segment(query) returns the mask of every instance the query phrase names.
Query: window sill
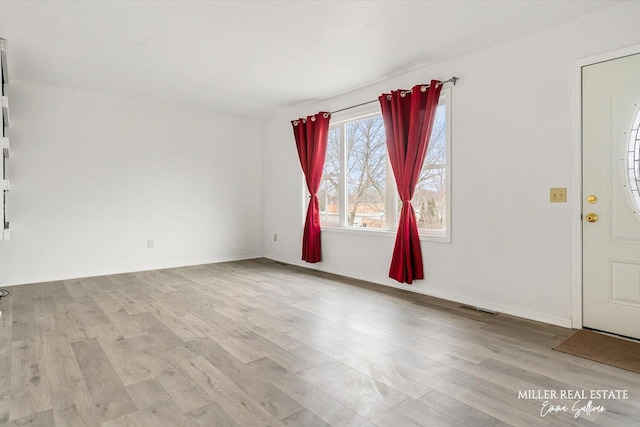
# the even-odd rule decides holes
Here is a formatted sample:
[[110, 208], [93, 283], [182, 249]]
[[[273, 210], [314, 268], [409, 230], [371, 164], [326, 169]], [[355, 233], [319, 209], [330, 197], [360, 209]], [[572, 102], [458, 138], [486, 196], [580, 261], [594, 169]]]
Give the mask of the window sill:
[[[322, 232], [339, 233], [361, 235], [367, 235], [380, 237], [395, 238], [396, 234], [396, 231], [386, 230], [381, 230], [357, 228], [352, 228], [326, 225], [322, 225], [321, 228]], [[451, 238], [444, 233], [440, 234], [432, 234], [420, 233], [420, 241], [424, 241], [446, 243], [451, 243]]]

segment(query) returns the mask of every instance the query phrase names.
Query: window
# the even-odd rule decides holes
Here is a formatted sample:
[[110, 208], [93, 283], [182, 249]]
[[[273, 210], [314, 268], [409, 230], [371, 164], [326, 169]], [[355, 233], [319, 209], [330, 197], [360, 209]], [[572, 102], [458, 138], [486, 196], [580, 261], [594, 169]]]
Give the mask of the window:
[[636, 113], [633, 122], [628, 143], [627, 154], [627, 188], [630, 192], [630, 198], [634, 206], [634, 212], [640, 216], [640, 192], [639, 188], [640, 180], [640, 108]]
[[[323, 179], [319, 194], [321, 220], [326, 224], [344, 225], [350, 227], [387, 229], [385, 218], [387, 193], [387, 166], [386, 146], [383, 121], [380, 112], [363, 115], [332, 125], [329, 134]], [[345, 188], [346, 202], [341, 204], [341, 188]]]
[[[397, 192], [392, 170], [387, 155], [384, 126], [379, 106], [376, 102], [364, 109], [350, 110], [341, 115], [334, 115], [329, 133], [327, 151], [323, 176], [318, 194], [322, 225], [332, 227], [357, 230], [396, 230], [401, 205]], [[429, 147], [412, 202], [421, 234], [432, 237], [436, 240], [449, 240], [450, 211], [449, 207], [450, 195], [450, 120], [449, 109], [450, 89], [442, 89]]]
[[448, 135], [446, 105], [442, 97], [438, 106], [428, 149], [423, 165], [422, 171], [414, 193], [412, 204], [416, 212], [416, 218], [419, 230], [423, 232], [446, 232], [448, 203], [447, 190], [447, 167]]

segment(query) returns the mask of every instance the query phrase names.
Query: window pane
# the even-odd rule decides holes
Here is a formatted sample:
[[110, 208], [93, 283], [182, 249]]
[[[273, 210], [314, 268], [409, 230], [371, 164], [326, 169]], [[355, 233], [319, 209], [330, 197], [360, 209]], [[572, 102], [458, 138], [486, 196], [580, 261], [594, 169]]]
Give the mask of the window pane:
[[446, 143], [447, 139], [446, 130], [446, 105], [439, 105], [436, 111], [436, 115], [428, 149], [412, 203], [416, 212], [416, 218], [418, 222], [418, 228], [422, 230], [446, 230], [446, 171], [444, 167], [446, 163]]
[[339, 225], [339, 205], [338, 207], [339, 189], [340, 159], [340, 140], [341, 128], [337, 127], [329, 129], [327, 148], [323, 176], [319, 189], [318, 194], [320, 209], [320, 219], [321, 223]]
[[318, 196], [320, 209], [320, 219], [321, 223], [332, 224], [339, 224], [338, 191], [338, 175], [331, 175], [329, 176], [325, 176], [321, 182], [317, 196]]
[[628, 182], [629, 186], [626, 188], [630, 191], [634, 207], [634, 211], [639, 215], [640, 209], [640, 193], [639, 189], [640, 173], [640, 139], [638, 135], [640, 131], [640, 110], [634, 119], [633, 126], [630, 137], [627, 151], [628, 161]]
[[357, 120], [346, 124], [347, 174], [348, 207], [347, 216], [347, 225], [355, 227], [386, 228], [385, 215], [386, 189], [386, 147], [383, 120], [380, 114]]
[[336, 174], [340, 172], [340, 134], [341, 130], [340, 127], [336, 127], [329, 130], [327, 147], [324, 170], [324, 174]]
[[446, 113], [444, 105], [439, 105], [437, 109], [428, 149], [426, 156], [425, 155], [424, 167], [428, 167], [431, 165], [445, 165], [446, 161]]
[[446, 226], [446, 172], [444, 168], [426, 169], [422, 171], [420, 183], [415, 192], [412, 203], [413, 204], [419, 229], [428, 230], [445, 230]]

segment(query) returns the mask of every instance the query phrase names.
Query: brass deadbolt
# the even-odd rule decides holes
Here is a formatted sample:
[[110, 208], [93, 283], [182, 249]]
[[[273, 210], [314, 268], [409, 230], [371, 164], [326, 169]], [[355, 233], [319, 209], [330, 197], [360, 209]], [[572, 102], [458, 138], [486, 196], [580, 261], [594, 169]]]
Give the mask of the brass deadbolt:
[[598, 221], [598, 215], [594, 213], [590, 213], [585, 216], [585, 219], [587, 222], [594, 223], [597, 221]]
[[588, 197], [587, 195], [586, 201], [590, 204], [595, 204], [597, 201], [598, 200], [596, 196], [594, 195], [589, 195]]

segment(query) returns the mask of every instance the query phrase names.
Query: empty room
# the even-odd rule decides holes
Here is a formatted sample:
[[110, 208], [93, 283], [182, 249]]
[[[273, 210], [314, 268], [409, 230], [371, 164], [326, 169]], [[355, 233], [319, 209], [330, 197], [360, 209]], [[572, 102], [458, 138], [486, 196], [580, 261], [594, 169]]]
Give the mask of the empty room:
[[8, 1], [0, 0], [0, 36], [2, 128], [0, 263], [0, 426], [90, 427], [403, 426], [640, 426], [640, 1]]

